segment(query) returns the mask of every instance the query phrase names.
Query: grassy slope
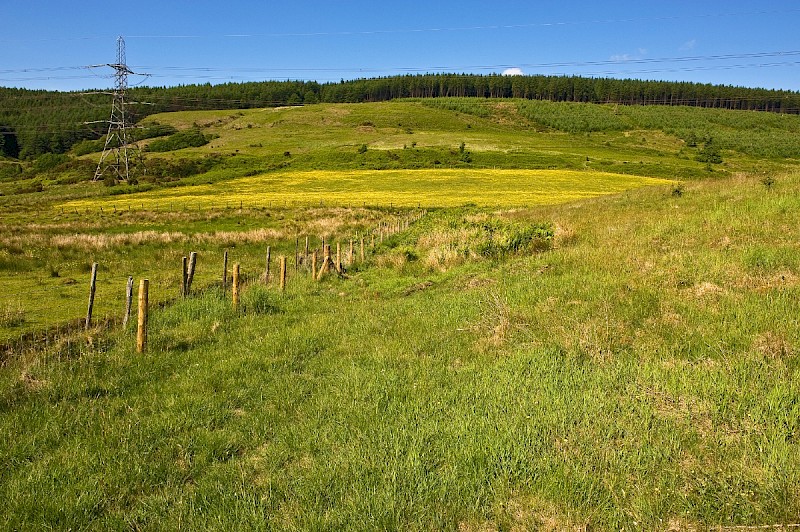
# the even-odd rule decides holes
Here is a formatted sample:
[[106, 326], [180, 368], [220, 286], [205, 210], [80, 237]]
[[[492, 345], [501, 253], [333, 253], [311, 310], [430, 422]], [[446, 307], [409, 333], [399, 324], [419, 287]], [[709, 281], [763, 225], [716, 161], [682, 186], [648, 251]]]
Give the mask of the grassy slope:
[[[245, 314], [237, 317], [213, 291], [153, 314], [150, 354], [133, 356], [131, 332], [112, 331], [9, 361], [0, 373], [0, 520], [6, 528], [58, 527], [379, 528], [458, 529], [597, 526], [601, 529], [790, 522], [800, 513], [798, 426], [798, 311], [800, 179], [790, 160], [724, 151], [725, 163], [707, 180], [687, 182], [680, 197], [664, 186], [558, 206], [542, 206], [498, 214], [516, 220], [552, 221], [559, 231], [556, 250], [497, 261], [460, 259], [454, 251], [462, 219], [483, 220], [483, 209], [441, 211], [386, 244], [366, 269], [317, 285], [297, 277], [286, 296], [254, 287], [245, 292]], [[239, 152], [224, 165], [184, 184], [227, 181], [254, 171], [326, 169], [335, 171], [400, 167], [460, 166], [458, 145], [464, 141], [477, 167], [603, 170], [669, 177], [710, 175], [678, 138], [655, 129], [569, 134], [549, 130], [502, 105], [486, 117], [407, 102], [371, 106], [313, 106], [301, 109], [165, 115], [155, 119], [184, 126], [209, 122], [208, 131], [221, 135], [208, 146], [164, 155], [167, 159]], [[300, 209], [211, 213], [61, 213], [51, 207], [69, 198], [104, 196], [107, 189], [77, 185], [3, 198], [2, 258], [4, 294], [28, 296], [19, 281], [27, 277], [65, 293], [50, 315], [82, 315], [87, 263], [97, 257], [106, 265], [102, 282], [122, 288], [127, 273], [155, 275], [156, 300], [177, 295], [177, 264], [190, 248], [201, 251], [200, 285], [212, 283], [223, 247], [232, 247], [248, 273], [260, 271], [264, 244], [273, 241], [277, 253], [292, 253], [294, 234], [345, 236], [374, 226], [386, 212]], [[100, 313], [120, 308], [120, 298], [98, 303]], [[764, 171], [776, 180], [768, 190], [754, 173]], [[716, 125], [735, 137], [732, 124]]]
[[357, 209], [344, 212], [336, 208], [319, 211], [314, 209], [228, 210], [200, 213], [189, 211], [133, 213], [121, 210], [114, 214], [108, 207], [104, 213], [55, 215], [50, 222], [19, 227], [12, 225], [0, 232], [3, 293], [0, 297], [0, 342], [18, 339], [21, 334], [39, 331], [85, 316], [91, 263], [99, 263], [94, 315], [97, 320], [107, 317], [119, 318], [125, 306], [125, 286], [128, 276], [151, 279], [152, 302], [157, 303], [179, 297], [181, 281], [181, 258], [196, 250], [199, 255], [195, 287], [202, 289], [221, 279], [223, 252], [229, 250], [231, 269], [235, 261], [241, 263], [243, 275], [256, 278], [264, 269], [266, 245], [271, 246], [274, 269], [279, 255], [293, 256], [297, 235], [311, 235], [311, 245], [318, 245], [320, 237], [329, 237], [332, 233], [355, 234], [373, 227], [381, 220], [393, 218], [383, 213]]
[[154, 314], [151, 353], [134, 357], [129, 334], [114, 334], [117, 344], [102, 352], [84, 350], [80, 357], [60, 361], [40, 355], [3, 369], [2, 461], [7, 464], [0, 483], [5, 526], [188, 527], [307, 529], [389, 528], [482, 530], [497, 527], [570, 527], [588, 524], [604, 529], [793, 522], [800, 511], [798, 315], [800, 175], [781, 176], [770, 191], [754, 178], [731, 178], [688, 184], [680, 198], [661, 188], [508, 214], [511, 218], [553, 220], [560, 232], [555, 250], [501, 261], [455, 261], [446, 268], [427, 269], [425, 237], [464, 215], [441, 213], [387, 245], [417, 248], [420, 261], [381, 260], [345, 281], [296, 282], [286, 297], [255, 287], [246, 292], [247, 313], [237, 318], [213, 293]]
[[[187, 154], [227, 153], [244, 157], [269, 158], [281, 153], [273, 163], [290, 163], [293, 170], [308, 170], [429, 166], [438, 159], [443, 167], [459, 166], [457, 149], [462, 142], [473, 152], [473, 166], [511, 168], [584, 168], [631, 173], [630, 163], [640, 166], [639, 175], [670, 176], [701, 174], [702, 165], [689, 159], [688, 154], [677, 155], [683, 144], [680, 140], [657, 131], [619, 131], [588, 134], [568, 134], [552, 129], [545, 133], [518, 114], [507, 104], [498, 104], [495, 114], [485, 117], [426, 107], [418, 102], [387, 102], [367, 105], [324, 105], [308, 107], [241, 111], [237, 113], [189, 112], [154, 116], [149, 119], [183, 128], [198, 124], [208, 133], [221, 136], [206, 146], [182, 151]], [[358, 147], [365, 143], [370, 150], [365, 154], [358, 155]], [[292, 155], [288, 159], [281, 154], [288, 151]], [[389, 151], [399, 160], [387, 158]]]
[[[725, 167], [734, 171], [762, 167], [773, 156], [775, 164], [788, 163], [799, 154], [795, 137], [800, 128], [800, 117], [742, 112], [721, 112], [714, 110], [653, 107], [622, 107], [542, 102], [442, 99], [444, 100], [387, 102], [376, 104], [347, 104], [225, 112], [189, 112], [158, 115], [147, 119], [183, 128], [199, 125], [206, 132], [220, 137], [206, 146], [181, 152], [189, 154], [223, 153], [266, 158], [289, 151], [291, 168], [299, 170], [343, 169], [365, 167], [411, 167], [415, 164], [428, 164], [426, 156], [431, 150], [443, 166], [458, 164], [458, 158], [442, 157], [464, 143], [474, 156], [473, 166], [511, 168], [590, 168], [659, 177], [703, 176], [704, 165], [692, 160], [698, 149], [688, 147], [682, 139], [691, 131], [699, 139], [712, 137], [724, 151]], [[356, 148], [365, 143], [371, 152], [359, 156]], [[385, 158], [388, 151], [401, 158], [397, 161]]]
[[[117, 314], [124, 304], [122, 287], [128, 275], [149, 275], [161, 292], [173, 297], [177, 283], [175, 266], [191, 246], [201, 253], [201, 260], [215, 260], [231, 239], [205, 239], [201, 246], [193, 234], [286, 227], [282, 219], [307, 218], [306, 212], [247, 211], [242, 217], [230, 212], [212, 215], [208, 224], [188, 223], [207, 214], [184, 213], [186, 205], [213, 204], [216, 198], [231, 197], [233, 207], [241, 201], [269, 206], [307, 204], [379, 204], [436, 205], [456, 186], [447, 204], [484, 203], [486, 197], [494, 204], [540, 203], [542, 190], [546, 201], [620, 189], [618, 184], [639, 185], [639, 176], [708, 176], [703, 164], [695, 161], [679, 139], [656, 130], [581, 134], [568, 134], [533, 123], [515, 111], [514, 103], [494, 103], [486, 116], [428, 107], [419, 102], [390, 102], [372, 105], [322, 105], [299, 108], [188, 112], [154, 116], [147, 120], [186, 128], [196, 124], [217, 138], [206, 146], [150, 156], [169, 160], [222, 155], [224, 162], [210, 172], [169, 184], [186, 185], [139, 194], [109, 195], [138, 189], [126, 186], [110, 188], [97, 184], [54, 185], [64, 176], [47, 174], [28, 180], [45, 183], [43, 192], [1, 196], [3, 224], [0, 228], [0, 277], [6, 288], [0, 296], [0, 341], [84, 314], [87, 276], [93, 259], [101, 263], [101, 291], [96, 308], [97, 315]], [[301, 187], [276, 192], [267, 185], [297, 178], [304, 171], [368, 171], [372, 169], [395, 169], [396, 173], [362, 174], [372, 180], [367, 190], [355, 186], [329, 195], [342, 184], [332, 180], [312, 195]], [[483, 182], [490, 169], [541, 169], [558, 174], [542, 186], [536, 180], [523, 183], [527, 196], [514, 193], [521, 186], [514, 172]], [[437, 175], [450, 176], [446, 189], [438, 182], [416, 180], [408, 187], [396, 172], [406, 168], [444, 168], [448, 170]], [[86, 241], [73, 246], [73, 233], [100, 235], [110, 232], [134, 235], [118, 245], [98, 246]], [[471, 171], [491, 194], [478, 187], [465, 197], [456, 177]], [[731, 155], [719, 174], [763, 163], [741, 155]], [[299, 234], [323, 235], [325, 231], [308, 229], [303, 221], [290, 225]], [[32, 183], [0, 182], [0, 192], [7, 193]], [[256, 244], [273, 244], [285, 252], [287, 246], [263, 235]], [[474, 162], [465, 165], [459, 147], [463, 141]], [[139, 232], [161, 232], [140, 245]], [[246, 266], [251, 272], [262, 259], [253, 257]], [[140, 211], [143, 203], [147, 212], [121, 213], [127, 206]], [[618, 180], [602, 172], [628, 173]], [[202, 268], [203, 282], [216, 276]], [[357, 153], [361, 143], [370, 146], [366, 154]], [[181, 233], [168, 244], [166, 233]], [[499, 186], [508, 192], [503, 196], [494, 192]], [[775, 169], [784, 163], [768, 162]], [[571, 182], [563, 177], [581, 177]], [[401, 186], [403, 195], [394, 197]]]

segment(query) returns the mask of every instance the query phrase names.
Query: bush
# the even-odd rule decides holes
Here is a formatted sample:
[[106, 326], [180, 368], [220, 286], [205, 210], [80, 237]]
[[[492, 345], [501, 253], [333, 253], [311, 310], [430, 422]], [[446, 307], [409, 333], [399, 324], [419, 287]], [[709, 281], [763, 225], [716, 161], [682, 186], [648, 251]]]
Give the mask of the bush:
[[720, 164], [723, 160], [719, 148], [714, 144], [712, 139], [709, 139], [704, 146], [699, 152], [695, 159], [699, 162], [705, 162], [711, 164]]
[[26, 194], [31, 193], [42, 192], [44, 188], [42, 183], [38, 179], [29, 183], [24, 184], [16, 189], [14, 192], [16, 194]]
[[[177, 129], [170, 125], [165, 125], [154, 123], [153, 124], [130, 130], [130, 142], [134, 142], [145, 139], [161, 137], [178, 133]], [[92, 153], [102, 152], [105, 147], [105, 135], [99, 139], [95, 140], [83, 140], [74, 145], [72, 149], [75, 156], [80, 156]], [[119, 142], [115, 137], [108, 147], [114, 148], [119, 147]]]
[[217, 156], [210, 156], [197, 159], [181, 159], [170, 161], [163, 159], [149, 159], [146, 163], [147, 174], [142, 178], [143, 181], [154, 182], [175, 180], [207, 172], [221, 162], [221, 158]]
[[179, 132], [174, 126], [162, 124], [155, 122], [140, 129], [134, 129], [132, 136], [134, 140], [139, 140], [173, 135]]
[[60, 165], [70, 161], [70, 157], [64, 154], [45, 153], [36, 158], [32, 166], [32, 168], [36, 173], [49, 171]]
[[22, 165], [15, 163], [6, 163], [0, 162], [0, 181], [13, 180], [17, 178], [22, 172]]
[[209, 135], [205, 135], [198, 129], [189, 129], [191, 130], [181, 131], [170, 136], [165, 139], [154, 140], [147, 148], [147, 151], [154, 152], [164, 152], [177, 150], [192, 147], [199, 147], [208, 143], [213, 138]]
[[479, 244], [478, 252], [484, 256], [495, 256], [522, 251], [536, 251], [550, 248], [554, 234], [552, 227], [548, 224], [526, 224], [510, 222], [499, 220], [491, 220], [481, 224], [485, 236]]
[[84, 140], [78, 143], [73, 146], [73, 153], [77, 156], [87, 155], [87, 154], [100, 152], [103, 150], [105, 143], [103, 139], [98, 140]]

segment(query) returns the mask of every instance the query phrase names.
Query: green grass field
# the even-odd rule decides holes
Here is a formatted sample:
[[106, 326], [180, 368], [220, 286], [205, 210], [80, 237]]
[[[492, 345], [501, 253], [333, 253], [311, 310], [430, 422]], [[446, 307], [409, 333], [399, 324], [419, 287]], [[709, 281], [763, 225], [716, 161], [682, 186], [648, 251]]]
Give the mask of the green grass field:
[[[793, 158], [759, 155], [738, 145], [728, 115], [604, 109], [476, 107], [471, 102], [443, 101], [434, 110], [418, 102], [163, 115], [152, 119], [181, 127], [199, 126], [220, 136], [206, 146], [159, 156], [176, 160], [228, 151], [226, 162], [199, 176], [136, 187], [46, 183], [43, 192], [4, 195], [0, 243], [1, 331], [7, 339], [84, 315], [90, 263], [101, 262], [98, 315], [120, 315], [126, 275], [152, 278], [154, 302], [175, 301], [152, 310], [148, 353], [136, 355], [133, 328], [96, 329], [50, 340], [37, 348], [4, 355], [0, 376], [0, 528], [19, 529], [503, 530], [623, 529], [680, 530], [797, 524], [800, 508], [800, 176]], [[314, 246], [367, 236], [366, 260], [349, 265], [346, 277], [312, 281], [304, 265], [291, 273], [286, 293], [261, 280], [266, 246], [293, 259], [296, 239]], [[678, 136], [678, 119], [726, 128], [732, 140], [710, 173]], [[218, 287], [225, 248], [248, 276], [238, 312]], [[179, 300], [180, 258], [192, 250], [200, 252], [196, 295]], [[428, 210], [405, 230], [382, 238], [375, 230], [420, 213], [417, 203]], [[674, 122], [675, 132], [637, 128], [662, 114]], [[564, 132], [577, 124], [613, 124], [600, 131]]]

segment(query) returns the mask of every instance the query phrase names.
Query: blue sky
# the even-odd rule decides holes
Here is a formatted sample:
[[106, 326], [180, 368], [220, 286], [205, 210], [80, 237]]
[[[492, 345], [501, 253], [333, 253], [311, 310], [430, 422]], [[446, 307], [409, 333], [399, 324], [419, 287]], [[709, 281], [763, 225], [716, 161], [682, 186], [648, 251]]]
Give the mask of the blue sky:
[[161, 85], [295, 79], [325, 81], [421, 72], [445, 72], [559, 74], [677, 80], [795, 90], [800, 90], [800, 39], [800, 5], [795, 1], [760, 2], [728, 1], [616, 2], [556, 1], [540, 2], [443, 1], [423, 3], [408, 2], [216, 1], [141, 1], [115, 4], [106, 1], [0, 0], [0, 86], [71, 90], [112, 87], [109, 68], [88, 69], [84, 66], [116, 61], [116, 36], [126, 37], [128, 65], [135, 71], [151, 73], [151, 78], [130, 77], [130, 84]]

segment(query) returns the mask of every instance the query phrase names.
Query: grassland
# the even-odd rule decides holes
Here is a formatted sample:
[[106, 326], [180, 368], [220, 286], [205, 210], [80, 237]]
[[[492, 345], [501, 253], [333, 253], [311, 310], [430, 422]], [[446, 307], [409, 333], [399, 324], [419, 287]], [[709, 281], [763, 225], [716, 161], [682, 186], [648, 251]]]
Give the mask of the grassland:
[[183, 187], [99, 199], [77, 200], [55, 205], [55, 209], [69, 211], [128, 209], [160, 210], [228, 208], [244, 205], [253, 207], [333, 205], [344, 206], [452, 207], [468, 204], [498, 207], [516, 207], [560, 203], [606, 194], [616, 193], [639, 187], [669, 184], [669, 180], [591, 171], [541, 170], [436, 169], [432, 170], [381, 170], [276, 172], [253, 177], [243, 177], [230, 182]]
[[97, 320], [121, 318], [125, 305], [125, 287], [128, 276], [151, 279], [152, 302], [157, 303], [173, 300], [180, 295], [182, 257], [195, 250], [199, 255], [195, 286], [201, 290], [221, 281], [223, 252], [229, 249], [230, 263], [240, 262], [245, 277], [256, 278], [264, 272], [266, 246], [271, 246], [274, 269], [278, 255], [294, 256], [295, 239], [308, 234], [312, 247], [335, 234], [362, 235], [382, 221], [395, 220], [395, 215], [361, 209], [300, 209], [242, 210], [236, 209], [200, 213], [194, 212], [114, 211], [58, 215], [49, 223], [9, 228], [0, 232], [3, 293], [0, 297], [0, 341], [9, 342], [36, 331], [42, 331], [86, 316], [89, 274], [93, 262], [99, 263], [98, 284], [94, 315]]
[[[103, 263], [101, 293], [123, 288], [126, 274], [155, 276], [156, 301], [178, 296], [180, 256], [200, 250], [199, 293], [152, 312], [149, 353], [134, 354], [132, 330], [92, 331], [12, 356], [0, 371], [0, 526], [7, 528], [188, 528], [314, 530], [702, 529], [715, 526], [792, 524], [800, 513], [800, 179], [792, 158], [758, 156], [729, 147], [711, 173], [678, 136], [653, 129], [568, 133], [519, 120], [516, 110], [505, 108], [466, 112], [409, 102], [376, 106], [327, 106], [271, 111], [181, 114], [154, 118], [183, 128], [198, 125], [220, 136], [206, 147], [183, 150], [167, 157], [203, 157], [222, 149], [240, 153], [208, 173], [150, 191], [71, 185], [2, 198], [6, 224], [0, 237], [4, 294], [14, 294], [6, 332], [83, 313], [88, 263]], [[283, 206], [192, 210], [177, 198], [257, 195], [266, 182], [296, 180], [295, 194], [308, 194], [309, 165], [330, 199], [339, 193], [325, 176], [369, 176], [373, 188], [390, 195], [414, 182], [411, 176], [491, 175], [492, 186], [518, 175], [571, 175], [573, 187], [599, 175], [602, 160], [614, 179], [670, 178], [664, 183], [546, 205], [495, 199], [493, 187], [479, 203], [460, 198], [445, 208], [434, 208], [406, 230], [385, 239], [344, 277], [313, 282], [301, 268], [284, 295], [259, 281], [265, 245], [292, 256], [297, 235], [343, 242], [414, 210], [358, 206]], [[251, 274], [238, 313], [217, 287], [223, 248]], [[74, 291], [62, 297], [63, 313], [47, 298], [40, 315], [27, 310], [35, 285]], [[513, 249], [516, 236], [533, 227], [552, 227], [554, 239]], [[418, 185], [419, 202], [430, 201], [440, 183], [427, 178]], [[121, 296], [100, 305], [103, 312], [120, 312]], [[17, 304], [29, 319], [10, 327]], [[174, 194], [172, 210], [158, 197]], [[461, 161], [463, 141], [473, 162]]]

